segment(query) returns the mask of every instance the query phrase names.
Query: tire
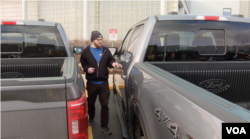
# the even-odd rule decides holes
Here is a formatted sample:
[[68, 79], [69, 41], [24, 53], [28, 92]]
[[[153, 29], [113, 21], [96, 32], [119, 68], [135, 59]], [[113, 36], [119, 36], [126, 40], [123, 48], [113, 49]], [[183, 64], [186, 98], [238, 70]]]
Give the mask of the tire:
[[139, 121], [136, 117], [134, 121], [133, 132], [133, 138], [136, 139], [144, 139], [144, 135]]

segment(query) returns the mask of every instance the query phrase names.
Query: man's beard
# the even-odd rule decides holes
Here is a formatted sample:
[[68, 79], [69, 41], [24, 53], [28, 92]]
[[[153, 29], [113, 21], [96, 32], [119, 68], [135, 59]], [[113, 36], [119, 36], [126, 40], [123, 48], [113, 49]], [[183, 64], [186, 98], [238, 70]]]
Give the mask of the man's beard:
[[101, 48], [102, 46], [102, 44], [98, 44], [94, 42], [94, 43], [97, 48]]

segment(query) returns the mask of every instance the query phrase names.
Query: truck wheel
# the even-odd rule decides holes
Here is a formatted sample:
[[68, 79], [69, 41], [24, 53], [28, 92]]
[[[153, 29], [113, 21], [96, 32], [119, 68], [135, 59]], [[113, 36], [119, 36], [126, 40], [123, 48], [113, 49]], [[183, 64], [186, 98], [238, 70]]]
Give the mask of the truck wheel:
[[139, 120], [136, 118], [134, 122], [133, 133], [133, 135], [134, 139], [144, 139], [144, 134], [143, 134], [141, 126]]

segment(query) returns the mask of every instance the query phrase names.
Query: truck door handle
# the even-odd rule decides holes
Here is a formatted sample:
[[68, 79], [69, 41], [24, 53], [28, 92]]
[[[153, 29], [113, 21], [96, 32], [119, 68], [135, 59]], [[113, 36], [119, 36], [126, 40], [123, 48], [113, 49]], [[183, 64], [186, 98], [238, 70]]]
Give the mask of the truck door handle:
[[134, 88], [132, 86], [131, 89], [132, 93], [134, 90]]
[[122, 72], [121, 77], [124, 81], [125, 80], [127, 79], [127, 76], [123, 73]]

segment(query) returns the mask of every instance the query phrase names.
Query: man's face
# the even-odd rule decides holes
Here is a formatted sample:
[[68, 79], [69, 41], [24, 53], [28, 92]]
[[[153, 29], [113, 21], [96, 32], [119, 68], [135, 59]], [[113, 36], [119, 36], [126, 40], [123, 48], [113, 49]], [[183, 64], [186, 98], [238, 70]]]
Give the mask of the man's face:
[[102, 46], [102, 37], [98, 37], [100, 38], [95, 39], [93, 42], [97, 48], [101, 48]]

